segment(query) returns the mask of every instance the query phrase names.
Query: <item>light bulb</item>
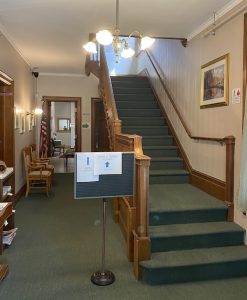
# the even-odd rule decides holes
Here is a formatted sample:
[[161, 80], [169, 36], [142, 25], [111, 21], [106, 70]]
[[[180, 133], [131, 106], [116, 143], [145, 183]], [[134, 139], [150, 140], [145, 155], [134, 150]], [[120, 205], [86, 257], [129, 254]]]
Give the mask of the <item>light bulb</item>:
[[96, 33], [96, 38], [99, 43], [103, 45], [110, 45], [112, 43], [113, 39], [113, 35], [107, 30], [103, 30]]
[[128, 58], [132, 57], [135, 53], [135, 51], [127, 46], [125, 46], [121, 53], [121, 56], [124, 58]]
[[37, 115], [41, 115], [43, 112], [44, 111], [40, 108], [35, 108], [34, 112], [36, 116]]
[[156, 40], [147, 36], [146, 36], [142, 38], [141, 41], [141, 50], [146, 50], [144, 49], [149, 48], [154, 42]]
[[96, 46], [96, 44], [92, 42], [88, 42], [87, 44], [83, 45], [83, 47], [87, 52], [92, 53], [97, 53]]

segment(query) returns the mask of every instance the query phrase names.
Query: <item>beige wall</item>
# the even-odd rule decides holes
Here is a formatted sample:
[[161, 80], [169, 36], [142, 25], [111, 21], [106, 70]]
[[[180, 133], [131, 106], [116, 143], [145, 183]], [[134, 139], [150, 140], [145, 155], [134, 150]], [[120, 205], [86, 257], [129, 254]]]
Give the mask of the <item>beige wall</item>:
[[[241, 154], [242, 118], [242, 98], [240, 104], [231, 104], [231, 92], [233, 88], [242, 88], [243, 72], [243, 14], [241, 14], [231, 20], [216, 31], [216, 36], [199, 37], [189, 42], [187, 48], [183, 48], [179, 41], [156, 41], [151, 51], [154, 57], [163, 74], [163, 77], [180, 111], [193, 135], [215, 137], [224, 137], [228, 135], [234, 135], [236, 139], [235, 168], [235, 220], [247, 229], [247, 219], [239, 211], [237, 207], [237, 200], [239, 185], [240, 159]], [[200, 142], [191, 141], [188, 137], [169, 102], [151, 66], [146, 57], [146, 53], [142, 53], [139, 57], [138, 66], [138, 72], [147, 67], [152, 77], [155, 87], [173, 125], [185, 149], [193, 168], [217, 178], [225, 181], [225, 147], [221, 146], [216, 143]], [[200, 69], [202, 65], [227, 53], [230, 55], [229, 88], [229, 106], [224, 106], [204, 109], [200, 109], [199, 103], [200, 91]]]
[[[91, 124], [91, 97], [98, 97], [98, 86], [99, 82], [97, 78], [92, 75], [90, 77], [80, 76], [72, 76], [66, 75], [62, 76], [52, 75], [42, 75], [42, 73], [39, 77], [38, 86], [38, 91], [40, 99], [44, 96], [60, 96], [77, 97], [81, 97], [82, 101], [82, 113], [81, 126], [83, 123], [87, 123]], [[91, 126], [87, 129], [82, 128], [82, 151], [91, 151]], [[39, 134], [37, 131], [37, 135]]]
[[[30, 68], [17, 52], [10, 44], [3, 35], [0, 35], [0, 69], [12, 78], [14, 79], [14, 102], [16, 107], [23, 110], [25, 112], [29, 112], [33, 110], [35, 104], [33, 100], [34, 99], [33, 86], [34, 88], [33, 80]], [[23, 166], [22, 149], [24, 146], [29, 145], [34, 142], [35, 135], [34, 134], [35, 130], [28, 132], [27, 121], [26, 117], [26, 132], [23, 134], [19, 134], [17, 128], [15, 131], [15, 177], [16, 193], [24, 185], [25, 181], [24, 169]]]

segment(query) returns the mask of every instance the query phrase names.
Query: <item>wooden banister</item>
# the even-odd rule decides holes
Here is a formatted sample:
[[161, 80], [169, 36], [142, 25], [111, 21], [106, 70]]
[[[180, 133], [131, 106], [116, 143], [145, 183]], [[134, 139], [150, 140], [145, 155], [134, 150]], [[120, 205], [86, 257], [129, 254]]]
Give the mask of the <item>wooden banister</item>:
[[194, 136], [189, 129], [179, 110], [176, 105], [174, 100], [166, 86], [163, 79], [158, 70], [150, 53], [146, 50], [145, 51], [157, 75], [159, 79], [161, 84], [165, 91], [169, 99], [169, 100], [173, 107], [178, 117], [186, 132], [191, 139], [199, 140], [203, 140], [214, 141], [220, 143], [225, 143], [225, 139], [227, 138], [210, 137]]
[[[227, 136], [222, 138], [216, 137], [209, 137], [199, 136], [193, 135], [189, 129], [178, 108], [161, 75], [156, 66], [151, 54], [146, 49], [145, 52], [150, 61], [152, 66], [155, 71], [164, 90], [177, 115], [187, 134], [191, 139], [196, 140], [201, 140], [208, 141], [217, 142], [222, 145], [225, 144], [226, 148], [226, 170], [225, 179], [226, 185], [225, 198], [225, 202], [228, 207], [228, 220], [231, 221], [233, 220], [234, 198], [234, 158], [235, 140], [235, 136]], [[149, 77], [147, 69], [146, 71], [147, 74]]]
[[[100, 48], [100, 62], [98, 62], [99, 69], [100, 89], [99, 88], [103, 101], [111, 152], [112, 151], [126, 152], [133, 151], [135, 154], [136, 168], [135, 177], [135, 195], [132, 197], [116, 198], [113, 205], [114, 211], [114, 220], [119, 223], [127, 243], [127, 254], [130, 260], [134, 262], [134, 271], [137, 277], [139, 277], [139, 261], [150, 258], [150, 240], [148, 236], [148, 216], [149, 178], [150, 157], [143, 155], [142, 144], [142, 139], [140, 136], [131, 134], [123, 134], [121, 129], [122, 123], [118, 116], [116, 105], [106, 59], [104, 48], [102, 45]], [[92, 65], [93, 58], [87, 55], [86, 66], [85, 66], [87, 75], [88, 74], [92, 73], [93, 63]]]

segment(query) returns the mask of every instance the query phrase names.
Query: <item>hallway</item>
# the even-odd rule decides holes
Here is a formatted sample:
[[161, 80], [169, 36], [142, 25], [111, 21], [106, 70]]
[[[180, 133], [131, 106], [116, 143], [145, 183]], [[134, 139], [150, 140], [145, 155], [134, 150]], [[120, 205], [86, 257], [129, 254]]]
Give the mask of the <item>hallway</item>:
[[208, 282], [154, 286], [145, 285], [135, 280], [132, 270], [132, 265], [128, 262], [125, 252], [125, 244], [118, 225], [114, 224], [111, 215], [111, 202], [108, 203], [106, 254], [106, 266], [116, 275], [116, 281], [113, 285], [106, 287], [99, 287], [91, 284], [90, 279], [92, 273], [100, 268], [101, 262], [101, 220], [102, 210], [101, 200], [73, 200], [73, 174], [56, 174], [54, 180], [53, 191], [49, 198], [45, 197], [42, 193], [31, 193], [28, 199], [22, 198], [17, 206], [16, 217], [17, 235], [12, 245], [4, 251], [4, 256], [8, 259], [10, 271], [6, 279], [1, 283], [0, 292], [0, 299], [9, 300], [63, 299], [69, 300], [86, 299], [155, 299], [180, 300], [185, 299], [196, 300], [235, 299], [242, 300], [246, 299], [247, 287], [247, 278], [223, 280]]

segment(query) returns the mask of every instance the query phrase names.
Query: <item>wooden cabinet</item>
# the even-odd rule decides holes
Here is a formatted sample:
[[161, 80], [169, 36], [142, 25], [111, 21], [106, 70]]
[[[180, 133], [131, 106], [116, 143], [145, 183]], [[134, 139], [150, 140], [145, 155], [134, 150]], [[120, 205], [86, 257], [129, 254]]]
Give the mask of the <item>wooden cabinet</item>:
[[13, 168], [7, 168], [4, 173], [0, 173], [0, 280], [4, 279], [8, 272], [8, 265], [6, 261], [4, 260], [2, 255], [3, 251], [3, 230], [8, 230], [13, 229], [15, 225], [14, 222], [13, 204], [12, 202], [14, 191], [14, 172]]
[[13, 168], [7, 168], [4, 173], [0, 173], [0, 202], [1, 202], [5, 201], [12, 202], [14, 193], [14, 172]]

